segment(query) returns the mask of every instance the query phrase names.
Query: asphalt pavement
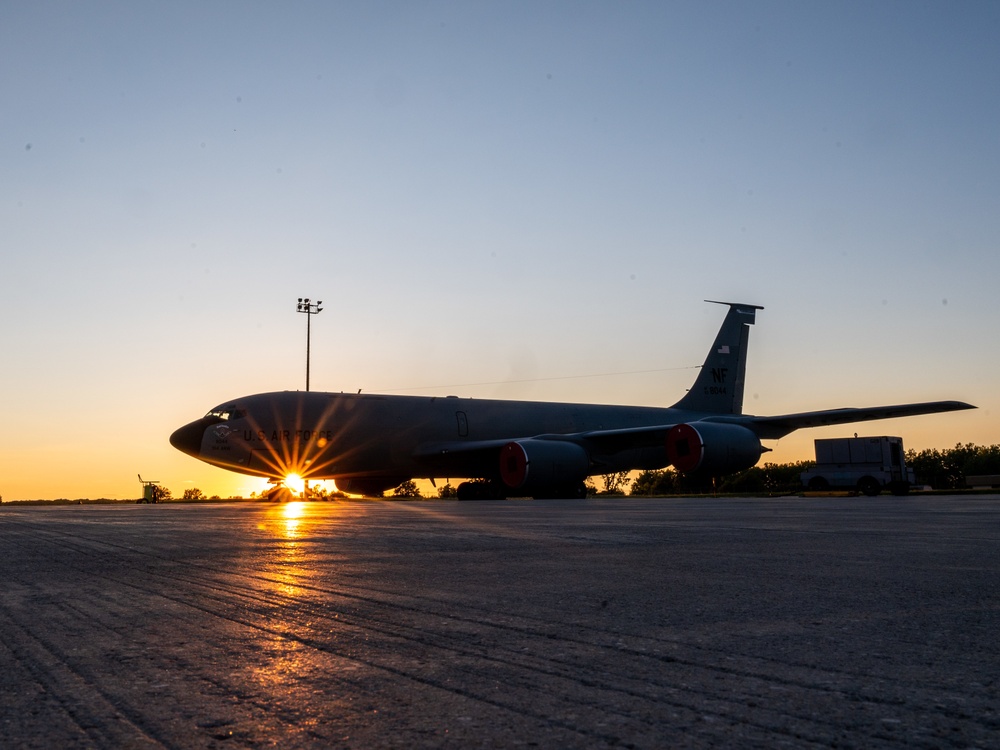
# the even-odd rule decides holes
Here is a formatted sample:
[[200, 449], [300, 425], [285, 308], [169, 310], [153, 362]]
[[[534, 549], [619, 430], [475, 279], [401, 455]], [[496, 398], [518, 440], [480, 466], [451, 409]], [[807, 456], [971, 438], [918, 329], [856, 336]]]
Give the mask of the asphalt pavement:
[[1000, 495], [908, 498], [627, 499], [458, 503], [451, 501], [40, 506], [0, 505], [0, 748], [85, 748], [722, 747], [953, 748], [1000, 747]]

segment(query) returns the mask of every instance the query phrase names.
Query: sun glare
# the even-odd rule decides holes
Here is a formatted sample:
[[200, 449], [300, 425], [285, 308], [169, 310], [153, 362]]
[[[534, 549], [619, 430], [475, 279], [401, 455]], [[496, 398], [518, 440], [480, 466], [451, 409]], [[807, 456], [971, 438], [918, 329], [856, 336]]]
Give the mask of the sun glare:
[[280, 510], [283, 526], [283, 537], [294, 545], [294, 541], [299, 535], [299, 526], [304, 514], [304, 505], [306, 504], [301, 501], [293, 501], [284, 504]]
[[293, 473], [287, 475], [284, 479], [284, 483], [292, 492], [301, 497], [304, 491], [305, 483], [302, 477], [297, 474]]
[[283, 505], [282, 514], [286, 520], [294, 520], [298, 519], [303, 515], [304, 509], [303, 503], [298, 501], [294, 501]]

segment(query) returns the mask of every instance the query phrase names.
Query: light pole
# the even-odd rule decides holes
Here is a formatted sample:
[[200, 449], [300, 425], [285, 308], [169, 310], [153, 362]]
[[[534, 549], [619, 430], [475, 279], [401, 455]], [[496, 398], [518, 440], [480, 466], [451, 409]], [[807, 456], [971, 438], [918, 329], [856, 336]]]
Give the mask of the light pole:
[[297, 312], [307, 314], [307, 346], [306, 369], [306, 391], [308, 392], [310, 388], [310, 356], [311, 334], [311, 316], [317, 314], [322, 311], [322, 301], [311, 302], [310, 298], [298, 298]]

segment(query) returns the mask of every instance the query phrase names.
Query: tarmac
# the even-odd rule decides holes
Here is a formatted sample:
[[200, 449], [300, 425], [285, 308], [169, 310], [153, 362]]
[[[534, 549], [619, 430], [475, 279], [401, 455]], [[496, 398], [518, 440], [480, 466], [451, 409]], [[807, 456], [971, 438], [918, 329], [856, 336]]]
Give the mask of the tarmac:
[[0, 507], [0, 745], [4, 748], [171, 748], [636, 747], [953, 748], [1000, 747], [1000, 495], [921, 497], [732, 499], [598, 499], [582, 501], [257, 503]]

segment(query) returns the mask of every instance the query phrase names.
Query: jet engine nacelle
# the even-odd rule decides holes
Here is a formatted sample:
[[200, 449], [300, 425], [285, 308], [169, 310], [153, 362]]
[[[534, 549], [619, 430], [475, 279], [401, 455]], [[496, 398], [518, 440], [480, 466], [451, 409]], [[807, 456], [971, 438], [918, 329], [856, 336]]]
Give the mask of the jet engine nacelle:
[[668, 459], [677, 470], [686, 473], [703, 473], [719, 475], [748, 469], [757, 463], [764, 449], [758, 437], [751, 430], [738, 425], [708, 422], [698, 422], [691, 424], [679, 424], [670, 429], [666, 438], [666, 448]]
[[571, 486], [582, 482], [589, 475], [590, 461], [586, 450], [578, 444], [562, 440], [525, 439], [508, 443], [500, 451], [500, 476], [507, 488], [529, 490], [560, 486]]

